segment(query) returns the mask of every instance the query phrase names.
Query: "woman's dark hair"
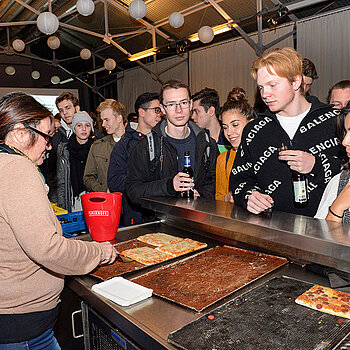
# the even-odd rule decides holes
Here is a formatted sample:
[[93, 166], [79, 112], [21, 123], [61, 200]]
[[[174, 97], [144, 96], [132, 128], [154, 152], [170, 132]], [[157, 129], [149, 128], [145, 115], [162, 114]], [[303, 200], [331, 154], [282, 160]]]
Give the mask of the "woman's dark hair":
[[[343, 140], [346, 134], [345, 123], [346, 116], [350, 113], [350, 100], [345, 107], [340, 110], [340, 114], [337, 116], [336, 121], [336, 130], [337, 136], [340, 141], [342, 143]], [[340, 149], [341, 148], [340, 152], [340, 156], [344, 159], [346, 163], [343, 168], [349, 169], [350, 167], [349, 159], [346, 155], [346, 152], [344, 147], [341, 143], [340, 145]]]
[[[21, 92], [15, 92], [4, 95], [0, 99], [0, 140], [4, 141], [7, 134], [13, 130], [15, 125], [19, 123], [22, 123], [24, 127], [30, 126], [35, 127], [39, 124], [40, 121], [50, 116], [52, 123], [52, 113], [47, 108], [42, 105], [31, 96]], [[31, 134], [31, 140], [30, 147], [34, 144], [38, 136], [33, 130], [27, 129]]]
[[225, 112], [231, 110], [236, 110], [238, 111], [245, 116], [246, 116], [248, 122], [249, 121], [255, 119], [257, 116], [254, 110], [250, 105], [247, 99], [245, 90], [244, 89], [239, 87], [235, 87], [230, 91], [228, 95], [227, 100], [221, 109], [221, 115]]

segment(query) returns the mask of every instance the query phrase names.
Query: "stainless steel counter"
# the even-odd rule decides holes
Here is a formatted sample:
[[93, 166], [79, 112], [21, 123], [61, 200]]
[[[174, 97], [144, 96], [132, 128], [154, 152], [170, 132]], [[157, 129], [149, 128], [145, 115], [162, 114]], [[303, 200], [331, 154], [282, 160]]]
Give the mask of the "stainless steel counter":
[[144, 199], [142, 205], [159, 213], [159, 217], [163, 218], [166, 222], [205, 232], [205, 235], [231, 243], [238, 242], [270, 252], [273, 252], [299, 262], [314, 262], [341, 270], [350, 273], [350, 225], [311, 218], [304, 216], [275, 211], [271, 213], [256, 215], [252, 214], [240, 207], [226, 202], [200, 199], [189, 201], [185, 199], [167, 198], [157, 198], [153, 199]]
[[[124, 241], [146, 233], [158, 231], [185, 237], [190, 237], [207, 243], [209, 247], [220, 243], [224, 243], [244, 247], [248, 246], [256, 250], [275, 253], [278, 255], [290, 258], [291, 263], [240, 290], [223, 300], [206, 309], [203, 313], [208, 313], [218, 306], [275, 276], [288, 276], [312, 283], [316, 283], [328, 286], [329, 282], [326, 278], [309, 272], [300, 264], [295, 262], [314, 262], [338, 268], [343, 271], [350, 272], [350, 248], [349, 227], [301, 216], [275, 212], [269, 215], [262, 214], [258, 216], [250, 214], [243, 209], [221, 201], [210, 201], [202, 199], [191, 201], [168, 198], [160, 198], [152, 200], [143, 200], [143, 206], [156, 211], [163, 221], [149, 224], [120, 229], [117, 234], [117, 240]], [[90, 305], [113, 325], [145, 349], [176, 349], [166, 342], [168, 334], [199, 318], [203, 314], [180, 306], [155, 296], [129, 307], [121, 307], [91, 291], [91, 286], [100, 280], [90, 276], [66, 278], [67, 287], [73, 291], [86, 303]], [[150, 267], [145, 270], [128, 274], [133, 277], [154, 268]]]

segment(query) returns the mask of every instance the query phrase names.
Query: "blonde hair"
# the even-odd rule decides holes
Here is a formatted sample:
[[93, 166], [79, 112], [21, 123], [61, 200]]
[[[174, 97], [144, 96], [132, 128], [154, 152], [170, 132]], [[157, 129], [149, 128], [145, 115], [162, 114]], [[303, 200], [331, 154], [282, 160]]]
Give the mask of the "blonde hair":
[[[251, 74], [256, 81], [257, 77], [257, 71], [260, 69], [265, 67], [270, 74], [274, 75], [272, 68], [279, 77], [287, 78], [291, 84], [294, 82], [297, 75], [303, 76], [303, 63], [301, 55], [294, 49], [290, 47], [285, 47], [281, 49], [272, 49], [265, 52], [253, 62], [251, 69]], [[301, 84], [299, 89], [302, 94], [304, 91], [302, 84]]]
[[113, 99], [106, 99], [106, 100], [100, 103], [96, 110], [99, 113], [106, 109], [112, 109], [114, 117], [115, 116], [122, 115], [123, 119], [123, 121], [125, 124], [127, 120], [126, 115], [126, 110], [124, 105], [117, 101]]

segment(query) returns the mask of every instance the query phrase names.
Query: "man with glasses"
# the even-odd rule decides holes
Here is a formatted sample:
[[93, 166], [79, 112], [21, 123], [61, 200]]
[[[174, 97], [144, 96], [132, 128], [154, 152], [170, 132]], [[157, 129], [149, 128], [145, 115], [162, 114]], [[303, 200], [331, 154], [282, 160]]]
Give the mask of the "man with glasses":
[[[160, 95], [161, 108], [165, 116], [165, 120], [157, 124], [147, 136], [133, 148], [128, 165], [125, 187], [126, 195], [133, 203], [140, 204], [143, 197], [168, 196], [178, 196], [184, 191], [193, 190], [195, 197], [199, 196], [207, 198], [214, 198], [215, 192], [215, 175], [216, 159], [218, 155], [218, 149], [215, 141], [207, 135], [205, 131], [189, 121], [192, 104], [189, 87], [185, 84], [177, 80], [171, 80], [163, 85]], [[189, 152], [192, 169], [194, 170], [194, 179], [189, 178], [188, 174], [182, 172], [184, 165], [184, 152]]]
[[[114, 147], [111, 154], [108, 171], [107, 181], [110, 192], [125, 192], [125, 180], [128, 162], [130, 153], [133, 148], [146, 134], [150, 133], [152, 129], [161, 119], [161, 111], [159, 97], [158, 93], [147, 92], [139, 95], [135, 102], [135, 111], [138, 117], [137, 129], [133, 129], [131, 123], [127, 124], [124, 137]], [[123, 195], [123, 225], [141, 224], [147, 219], [149, 213], [142, 210], [139, 206], [132, 203]]]

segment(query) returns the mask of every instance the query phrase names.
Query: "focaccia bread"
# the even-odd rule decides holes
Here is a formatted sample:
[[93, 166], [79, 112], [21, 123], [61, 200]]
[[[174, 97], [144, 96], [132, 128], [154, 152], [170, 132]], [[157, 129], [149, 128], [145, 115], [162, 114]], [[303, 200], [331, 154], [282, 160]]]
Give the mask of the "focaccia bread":
[[137, 248], [125, 250], [120, 253], [121, 255], [132, 259], [146, 265], [150, 265], [158, 263], [172, 258], [172, 255], [159, 251], [154, 248], [148, 247], [139, 247], [141, 248]]
[[155, 233], [151, 233], [140, 236], [137, 238], [138, 240], [157, 247], [165, 245], [171, 243], [177, 242], [182, 240], [182, 238], [159, 232]]
[[160, 247], [157, 247], [156, 249], [165, 253], [171, 254], [174, 258], [175, 257], [206, 247], [208, 245], [205, 243], [200, 242], [187, 238], [177, 242], [164, 245]]
[[305, 292], [296, 299], [295, 302], [301, 305], [323, 312], [333, 315], [350, 319], [350, 294], [332, 289], [332, 288], [325, 287], [317, 285], [315, 285], [311, 288]]

